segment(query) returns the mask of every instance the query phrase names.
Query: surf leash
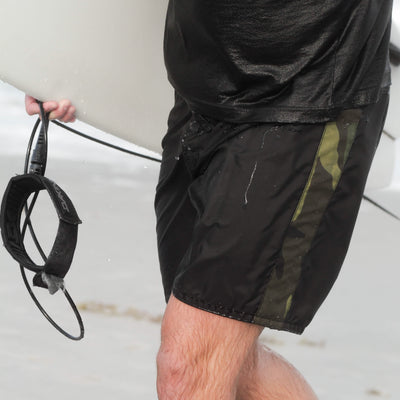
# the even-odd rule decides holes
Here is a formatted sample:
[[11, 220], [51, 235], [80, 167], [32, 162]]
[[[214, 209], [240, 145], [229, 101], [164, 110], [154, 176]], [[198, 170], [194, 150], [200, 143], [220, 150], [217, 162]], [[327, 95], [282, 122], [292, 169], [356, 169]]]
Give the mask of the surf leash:
[[[1, 206], [0, 223], [1, 233], [4, 245], [8, 252], [19, 264], [24, 283], [33, 301], [45, 317], [58, 331], [71, 340], [81, 340], [84, 336], [84, 327], [82, 319], [77, 308], [65, 286], [64, 279], [70, 268], [75, 250], [77, 241], [78, 226], [81, 222], [72, 202], [65, 192], [53, 181], [44, 176], [47, 164], [48, 134], [49, 118], [45, 113], [42, 104], [39, 103], [41, 116], [37, 121], [33, 129], [28, 146], [25, 160], [24, 173], [11, 178], [4, 195]], [[43, 190], [47, 192], [56, 210], [59, 221], [58, 229], [54, 243], [50, 252], [46, 255], [39, 242], [30, 219], [39, 194]], [[63, 293], [75, 316], [79, 326], [79, 335], [72, 335], [56, 323], [41, 304], [34, 293], [26, 275], [26, 270], [34, 272], [33, 286], [44, 288], [52, 295], [59, 291]], [[28, 254], [24, 242], [28, 229], [33, 241], [44, 263], [43, 265], [36, 264]], [[40, 124], [40, 130], [38, 136], [36, 132]]]

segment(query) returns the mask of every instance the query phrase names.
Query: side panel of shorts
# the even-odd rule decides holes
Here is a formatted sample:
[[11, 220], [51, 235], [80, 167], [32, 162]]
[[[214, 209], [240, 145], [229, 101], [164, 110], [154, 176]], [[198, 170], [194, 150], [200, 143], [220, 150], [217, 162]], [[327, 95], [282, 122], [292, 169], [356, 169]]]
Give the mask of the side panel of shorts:
[[160, 262], [166, 298], [173, 292], [178, 299], [191, 305], [224, 316], [273, 328], [301, 333], [310, 321], [330, 290], [338, 274], [347, 250], [368, 172], [383, 124], [387, 99], [363, 110], [350, 110], [342, 112], [336, 121], [325, 124], [276, 125], [272, 124], [246, 125], [227, 124], [191, 113], [179, 98], [171, 114], [169, 131], [164, 141], [164, 153], [156, 199], [157, 226]]

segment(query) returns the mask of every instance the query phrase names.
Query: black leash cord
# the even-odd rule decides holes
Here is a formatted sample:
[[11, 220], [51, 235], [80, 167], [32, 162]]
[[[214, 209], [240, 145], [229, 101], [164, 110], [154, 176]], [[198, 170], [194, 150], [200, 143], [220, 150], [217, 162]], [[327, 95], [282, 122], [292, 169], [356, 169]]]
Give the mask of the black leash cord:
[[136, 152], [120, 147], [93, 137], [83, 133], [59, 122], [54, 120], [52, 120], [53, 123], [77, 135], [92, 141], [103, 145], [117, 150], [123, 152], [142, 158], [152, 161], [158, 162], [161, 163], [161, 159], [155, 157], [149, 156]]
[[[48, 119], [43, 108], [42, 103], [39, 103], [41, 114], [41, 119], [39, 117], [33, 128], [29, 142], [25, 159], [24, 173], [36, 173], [44, 175], [47, 163], [47, 151]], [[29, 283], [26, 275], [24, 266], [20, 263], [20, 269], [23, 280], [27, 290], [35, 304], [44, 316], [50, 323], [55, 328], [63, 335], [72, 340], [81, 340], [84, 336], [84, 327], [82, 319], [78, 310], [70, 295], [64, 286], [62, 290], [76, 317], [79, 327], [80, 333], [76, 336], [72, 335], [58, 325], [39, 302], [32, 289]], [[21, 232], [22, 238], [24, 238], [28, 227], [33, 241], [44, 262], [46, 262], [47, 258], [38, 240], [31, 222], [30, 217], [39, 194], [39, 192], [35, 192], [29, 205], [25, 204], [25, 218]], [[40, 132], [34, 149], [32, 150], [34, 139], [41, 120], [42, 121]]]
[[363, 195], [363, 198], [367, 201], [387, 214], [392, 217], [399, 221], [400, 221], [400, 217], [390, 211], [382, 206], [378, 203], [369, 197], [365, 195]]
[[[29, 228], [30, 233], [35, 245], [44, 261], [46, 261], [46, 256], [37, 238], [30, 219], [33, 209], [38, 197], [39, 192], [36, 192], [33, 197], [29, 205], [26, 203], [24, 208], [26, 217], [25, 218], [21, 233], [23, 238], [25, 237], [26, 229]], [[42, 138], [38, 138], [38, 142], [36, 148], [39, 144], [43, 149], [45, 153], [41, 165], [38, 165], [37, 172], [44, 175], [47, 163], [47, 145], [48, 123], [46, 123], [47, 119], [41, 101], [39, 104], [42, 121], [44, 121], [41, 126], [39, 137], [41, 134]], [[37, 130], [41, 122], [40, 118], [38, 118], [33, 128], [28, 145], [24, 165], [24, 174], [29, 173], [30, 158], [31, 160], [33, 142], [35, 138]], [[36, 151], [36, 156], [39, 156]]]
[[44, 316], [50, 323], [50, 324], [62, 334], [68, 338], [72, 340], [77, 340], [75, 341], [81, 340], [84, 336], [84, 327], [82, 319], [78, 310], [76, 306], [68, 292], [65, 288], [62, 290], [76, 317], [79, 325], [80, 331], [79, 336], [74, 336], [69, 333], [62, 328], [53, 320], [40, 303], [35, 295], [32, 290], [25, 273], [25, 269], [21, 264], [20, 268], [24, 283], [31, 297], [35, 304]]

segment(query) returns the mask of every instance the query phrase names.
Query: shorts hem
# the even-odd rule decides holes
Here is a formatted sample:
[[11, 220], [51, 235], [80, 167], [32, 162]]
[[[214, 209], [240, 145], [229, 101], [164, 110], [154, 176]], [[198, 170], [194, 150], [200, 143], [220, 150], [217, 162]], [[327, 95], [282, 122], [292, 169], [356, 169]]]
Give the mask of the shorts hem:
[[174, 297], [186, 304], [204, 311], [224, 317], [262, 326], [266, 328], [285, 331], [296, 334], [302, 334], [306, 326], [302, 326], [288, 322], [275, 320], [261, 317], [251, 314], [243, 312], [221, 305], [210, 304], [202, 300], [186, 294], [175, 288], [174, 287], [173, 293]]
[[301, 335], [304, 331], [307, 325], [303, 326], [302, 326], [287, 322], [269, 319], [270, 318], [255, 317], [253, 321], [253, 323], [266, 327], [270, 329], [285, 331], [295, 334]]

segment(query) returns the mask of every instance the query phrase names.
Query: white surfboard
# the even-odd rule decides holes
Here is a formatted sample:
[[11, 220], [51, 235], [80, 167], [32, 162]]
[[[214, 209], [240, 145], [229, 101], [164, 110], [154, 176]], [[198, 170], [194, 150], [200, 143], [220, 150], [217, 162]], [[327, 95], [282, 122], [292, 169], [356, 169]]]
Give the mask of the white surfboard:
[[160, 152], [160, 141], [166, 130], [167, 115], [173, 103], [173, 92], [168, 82], [164, 66], [162, 46], [167, 0], [70, 0], [66, 1], [42, 0], [0, 0], [0, 79], [41, 100], [60, 100], [68, 97], [77, 108], [77, 118], [102, 130], [154, 151]]

